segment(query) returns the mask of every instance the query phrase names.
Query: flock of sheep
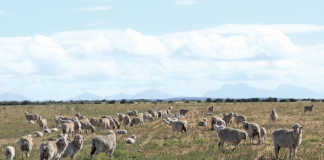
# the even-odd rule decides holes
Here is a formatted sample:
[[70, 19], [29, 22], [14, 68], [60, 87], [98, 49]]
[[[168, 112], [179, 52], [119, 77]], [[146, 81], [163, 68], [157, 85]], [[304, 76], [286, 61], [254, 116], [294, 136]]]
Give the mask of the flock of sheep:
[[[168, 109], [159, 111], [151, 110], [141, 113], [135, 110], [124, 113], [117, 113], [116, 118], [112, 116], [106, 115], [99, 117], [88, 118], [77, 113], [74, 118], [61, 115], [54, 117], [56, 128], [49, 129], [47, 125], [47, 120], [38, 114], [25, 113], [25, 117], [29, 123], [33, 124], [37, 123], [44, 132], [36, 131], [26, 136], [21, 137], [17, 143], [19, 150], [23, 153], [22, 157], [28, 159], [33, 148], [33, 136], [37, 137], [41, 137], [45, 134], [61, 131], [58, 139], [51, 139], [40, 144], [39, 149], [39, 160], [58, 160], [65, 156], [75, 160], [76, 155], [82, 150], [84, 141], [82, 134], [86, 134], [95, 132], [97, 128], [109, 129], [106, 135], [97, 135], [92, 138], [90, 156], [92, 160], [94, 155], [105, 152], [109, 158], [115, 151], [117, 144], [116, 134], [127, 134], [127, 128], [130, 127], [144, 124], [144, 122], [162, 119], [165, 124], [170, 125], [175, 132], [188, 132], [188, 123], [186, 119], [186, 115], [190, 110], [184, 109], [174, 112], [172, 106], [169, 106]], [[258, 144], [264, 143], [267, 133], [265, 128], [260, 126], [256, 123], [248, 122], [246, 116], [231, 112], [227, 114], [224, 112], [222, 117], [214, 115], [211, 119], [211, 130], [215, 130], [220, 140], [218, 145], [221, 149], [226, 142], [235, 145], [235, 150], [243, 140], [250, 139], [250, 145], [256, 136], [258, 139]], [[281, 148], [289, 148], [289, 159], [296, 158], [297, 147], [301, 144], [302, 138], [302, 127], [298, 122], [292, 126], [292, 129], [277, 129], [272, 132], [272, 138], [274, 146], [274, 151], [276, 159], [278, 159], [278, 155]], [[8, 160], [13, 160], [15, 156], [15, 147], [11, 146], [7, 146], [5, 150], [5, 155]], [[270, 119], [274, 122], [278, 120], [278, 114], [274, 108], [270, 114]], [[136, 136], [134, 135], [125, 140], [126, 143], [133, 144], [136, 140]], [[197, 125], [208, 127], [208, 119], [204, 118]], [[313, 105], [304, 107], [304, 112], [313, 111]], [[238, 128], [242, 124], [242, 129], [236, 129], [231, 127], [233, 120]], [[210, 106], [207, 111], [213, 114], [215, 108], [214, 106]]]

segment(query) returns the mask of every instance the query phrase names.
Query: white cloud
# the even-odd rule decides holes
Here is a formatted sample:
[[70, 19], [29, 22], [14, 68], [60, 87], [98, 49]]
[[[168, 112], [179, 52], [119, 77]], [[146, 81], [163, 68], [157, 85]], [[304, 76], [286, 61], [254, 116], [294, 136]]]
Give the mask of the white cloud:
[[193, 5], [199, 2], [197, 1], [199, 0], [176, 0], [176, 4], [179, 5]]
[[93, 7], [79, 8], [79, 10], [84, 11], [93, 12], [104, 11], [108, 11], [112, 10], [112, 6], [95, 6]]
[[[37, 92], [30, 95], [35, 95], [41, 92], [54, 91], [50, 94], [64, 94], [69, 95], [78, 92], [83, 88], [94, 90], [98, 89], [98, 94], [107, 95], [123, 91], [127, 92], [146, 88], [157, 87], [182, 95], [186, 93], [202, 93], [211, 86], [218, 86], [225, 83], [233, 83], [244, 82], [265, 87], [287, 83], [293, 83], [312, 88], [323, 87], [322, 83], [324, 75], [320, 71], [324, 69], [322, 58], [324, 54], [324, 44], [310, 45], [295, 44], [287, 35], [292, 33], [322, 31], [324, 26], [308, 25], [224, 25], [213, 28], [155, 36], [141, 33], [131, 29], [119, 30], [86, 30], [55, 33], [49, 36], [37, 35], [30, 37], [0, 37], [0, 69], [1, 85], [0, 90], [12, 90], [18, 87], [24, 93]], [[37, 88], [36, 92], [32, 88]]]

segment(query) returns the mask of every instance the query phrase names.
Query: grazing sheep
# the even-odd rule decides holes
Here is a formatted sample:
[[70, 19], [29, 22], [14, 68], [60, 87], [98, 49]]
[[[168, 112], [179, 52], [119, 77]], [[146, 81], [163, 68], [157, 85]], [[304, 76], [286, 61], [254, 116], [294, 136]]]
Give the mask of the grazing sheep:
[[274, 122], [278, 120], [278, 118], [279, 118], [275, 108], [273, 108], [271, 112], [270, 117], [271, 121]]
[[50, 160], [54, 159], [55, 160], [59, 160], [61, 157], [63, 153], [66, 149], [68, 145], [69, 142], [68, 141], [67, 135], [63, 135], [56, 141], [49, 141], [43, 142], [40, 146], [39, 151], [40, 149], [40, 160]]
[[62, 126], [62, 133], [65, 134], [74, 134], [74, 123], [72, 122], [68, 123], [63, 123]]
[[144, 121], [153, 121], [154, 120], [152, 115], [150, 113], [146, 112], [143, 114], [143, 117]]
[[28, 136], [24, 136], [19, 139], [17, 143], [21, 152], [22, 152], [24, 157], [24, 154], [27, 159], [28, 159], [32, 150], [33, 144], [33, 140], [31, 135], [26, 135]]
[[239, 125], [239, 124], [245, 121], [246, 121], [246, 117], [244, 115], [240, 115], [234, 114], [234, 121], [238, 127]]
[[5, 155], [7, 160], [13, 160], [15, 156], [15, 148], [12, 146], [7, 146], [5, 149]]
[[228, 126], [232, 123], [232, 118], [234, 117], [234, 113], [232, 112], [228, 114], [223, 113], [223, 119], [225, 122], [227, 127]]
[[132, 111], [128, 111], [127, 114], [130, 116], [137, 116], [138, 115], [138, 111], [136, 110]]
[[227, 128], [225, 126], [221, 125], [219, 125], [215, 124], [214, 127], [216, 131], [216, 135], [218, 138], [220, 130], [225, 129], [223, 128]]
[[43, 137], [45, 135], [43, 133], [39, 131], [35, 131], [34, 134], [36, 137]]
[[102, 118], [98, 119], [97, 127], [101, 127], [105, 129], [111, 129], [111, 123], [109, 118]]
[[72, 142], [68, 143], [68, 145], [66, 149], [63, 153], [62, 157], [64, 158], [65, 157], [70, 157], [71, 159], [75, 159], [75, 157], [80, 150], [82, 149], [84, 141], [84, 137], [82, 135], [78, 134], [74, 137], [74, 138]]
[[39, 115], [37, 114], [31, 114], [27, 112], [24, 113], [24, 114], [27, 121], [31, 122], [32, 121], [37, 121], [39, 117]]
[[169, 120], [164, 120], [165, 123], [171, 126], [172, 126], [172, 130], [176, 132], [186, 132], [188, 131], [188, 127], [187, 122], [186, 120], [182, 121], [178, 120], [171, 120], [167, 119]]
[[41, 117], [42, 116], [39, 116], [37, 122], [40, 128], [45, 129], [49, 128], [48, 127], [47, 124], [47, 120], [46, 119]]
[[117, 113], [117, 115], [119, 122], [122, 122], [123, 121], [125, 116], [127, 116], [125, 114]]
[[214, 112], [214, 106], [213, 105], [209, 107], [208, 108], [208, 112]]
[[116, 133], [119, 134], [127, 134], [127, 130], [117, 130]]
[[85, 119], [80, 119], [81, 126], [82, 130], [84, 130], [87, 134], [89, 130], [93, 133], [95, 132], [95, 128], [90, 122], [88, 118], [83, 118]]
[[130, 124], [131, 120], [129, 115], [125, 115], [124, 119], [123, 120], [123, 124], [125, 127], [125, 128]]
[[313, 104], [309, 106], [304, 106], [304, 112], [305, 114], [308, 110], [308, 112], [312, 112], [314, 105]]
[[139, 117], [136, 117], [132, 119], [130, 125], [131, 126], [139, 125], [139, 124], [143, 125], [144, 124], [144, 120], [143, 119]]
[[217, 116], [213, 116], [211, 119], [211, 130], [215, 130], [215, 125], [222, 126], [226, 126], [226, 124], [224, 120]]
[[185, 116], [189, 111], [188, 109], [180, 109], [179, 112], [181, 116]]
[[81, 134], [82, 132], [82, 127], [81, 123], [78, 118], [76, 118], [72, 120], [74, 124], [74, 133]]
[[104, 135], [99, 135], [95, 136], [92, 140], [91, 153], [90, 152], [91, 160], [92, 160], [94, 155], [98, 154], [102, 152], [106, 152], [107, 156], [110, 157], [111, 157], [116, 148], [117, 143], [116, 142], [116, 135], [113, 130], [109, 130], [107, 135], [103, 136]]
[[267, 133], [266, 129], [263, 127], [260, 128], [261, 134], [261, 144], [263, 144], [264, 143], [266, 139]]
[[82, 115], [79, 113], [75, 114], [75, 116], [80, 120], [88, 118], [87, 117]]
[[219, 147], [223, 147], [223, 146], [225, 142], [230, 143], [236, 146], [234, 147], [237, 148], [242, 140], [246, 140], [247, 136], [247, 133], [244, 131], [236, 129], [225, 127], [227, 128], [220, 129], [217, 134], [220, 139], [220, 141], [218, 145]]
[[278, 159], [280, 148], [289, 148], [289, 159], [292, 160], [292, 151], [294, 155], [294, 159], [296, 159], [296, 157], [297, 147], [301, 144], [302, 140], [302, 128], [303, 128], [300, 124], [296, 123], [296, 124], [292, 126], [292, 129], [294, 130], [280, 129], [276, 129], [272, 134], [272, 138], [274, 145], [275, 158]]
[[260, 126], [258, 124], [254, 123], [243, 122], [243, 130], [244, 128], [247, 132], [250, 139], [250, 144], [254, 143], [253, 142], [254, 137], [257, 136], [258, 138], [258, 144], [262, 143], [261, 142], [261, 133]]
[[92, 125], [96, 127], [99, 127], [100, 126], [99, 119], [100, 118], [91, 117], [93, 118], [89, 118], [91, 119], [89, 120]]

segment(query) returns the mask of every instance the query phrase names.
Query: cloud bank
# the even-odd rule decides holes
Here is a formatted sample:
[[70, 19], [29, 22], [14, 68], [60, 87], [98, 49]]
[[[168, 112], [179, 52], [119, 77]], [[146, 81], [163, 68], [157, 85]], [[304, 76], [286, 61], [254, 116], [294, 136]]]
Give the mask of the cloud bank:
[[119, 93], [132, 93], [153, 88], [174, 95], [198, 96], [211, 89], [219, 88], [222, 84], [245, 83], [253, 86], [270, 89], [281, 84], [294, 84], [316, 90], [324, 89], [323, 81], [324, 73], [320, 72], [324, 69], [324, 65], [322, 61], [324, 54], [324, 44], [303, 45], [295, 43], [289, 38], [289, 34], [309, 32], [320, 32], [324, 30], [324, 26], [310, 25], [299, 25], [223, 25], [212, 28], [161, 35], [147, 35], [132, 29], [116, 30], [84, 30], [55, 33], [51, 35], [37, 35], [29, 37], [0, 37], [0, 89], [5, 92], [23, 93], [27, 97], [54, 99], [70, 97], [85, 91], [104, 96]]

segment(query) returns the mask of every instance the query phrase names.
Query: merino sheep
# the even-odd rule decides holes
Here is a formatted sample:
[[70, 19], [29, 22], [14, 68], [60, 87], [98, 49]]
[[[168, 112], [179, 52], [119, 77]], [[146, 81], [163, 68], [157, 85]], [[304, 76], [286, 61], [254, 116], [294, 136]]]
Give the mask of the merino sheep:
[[126, 115], [121, 113], [117, 113], [117, 115], [119, 122], [123, 122], [124, 118]]
[[225, 122], [227, 127], [228, 126], [232, 123], [233, 116], [234, 118], [234, 113], [232, 112], [228, 114], [223, 113], [223, 119]]
[[52, 132], [58, 132], [58, 128], [54, 128], [50, 129], [51, 131]]
[[43, 119], [42, 116], [39, 116], [37, 120], [37, 122], [40, 128], [45, 129], [49, 128], [48, 127], [47, 125], [47, 121], [44, 117]]
[[185, 116], [189, 111], [188, 109], [180, 109], [179, 112], [181, 116]]
[[82, 130], [84, 130], [87, 134], [89, 130], [93, 133], [95, 132], [95, 128], [90, 122], [88, 118], [83, 118], [85, 119], [80, 119], [81, 126]]
[[62, 133], [65, 134], [74, 134], [74, 123], [72, 122], [68, 123], [63, 123], [62, 126]]
[[7, 146], [5, 149], [5, 155], [7, 160], [13, 160], [15, 156], [15, 148], [12, 146]]
[[271, 112], [270, 117], [271, 121], [274, 122], [278, 120], [278, 118], [279, 118], [275, 108], [273, 108]]
[[33, 140], [31, 135], [26, 135], [28, 136], [24, 136], [19, 139], [17, 143], [18, 145], [20, 150], [23, 154], [28, 159], [32, 150], [33, 144]]
[[257, 136], [258, 138], [258, 144], [262, 143], [261, 142], [261, 132], [260, 127], [259, 125], [255, 123], [243, 122], [243, 127], [247, 132], [250, 139], [250, 144], [254, 143], [253, 142], [254, 137]]
[[136, 110], [132, 111], [128, 111], [127, 114], [130, 116], [137, 116], [138, 115], [138, 111]]
[[213, 116], [211, 119], [211, 130], [215, 130], [215, 125], [222, 126], [226, 126], [226, 122], [224, 120], [217, 116]]
[[314, 105], [313, 104], [309, 106], [304, 106], [304, 113], [308, 112], [312, 112]]
[[267, 133], [266, 129], [263, 127], [260, 128], [261, 134], [261, 144], [263, 144], [264, 143], [266, 139]]
[[127, 130], [117, 130], [116, 133], [119, 134], [127, 134], [128, 133]]
[[138, 117], [134, 117], [131, 121], [130, 126], [133, 126], [141, 124], [142, 126], [144, 124], [144, 120], [142, 118]]
[[237, 148], [242, 140], [246, 140], [247, 136], [247, 133], [244, 131], [236, 129], [225, 127], [227, 128], [221, 129], [220, 129], [218, 133], [218, 137], [220, 138], [220, 141], [218, 145], [219, 147], [223, 147], [223, 146], [225, 142], [230, 143], [236, 146], [234, 147]]
[[68, 145], [68, 142], [67, 135], [63, 135], [56, 141], [49, 141], [43, 142], [40, 146], [40, 160], [50, 160], [54, 159], [55, 160], [59, 160], [61, 157], [63, 153], [66, 149]]
[[171, 126], [172, 126], [172, 130], [176, 132], [187, 132], [188, 130], [188, 124], [186, 120], [182, 121], [178, 120], [174, 120], [168, 119], [169, 120], [164, 120], [165, 123]]
[[208, 123], [208, 119], [206, 118], [202, 119], [204, 120], [198, 122], [198, 126], [202, 126], [207, 127]]
[[296, 159], [296, 157], [297, 147], [301, 144], [302, 140], [302, 128], [303, 128], [300, 124], [296, 123], [296, 124], [292, 126], [292, 129], [294, 130], [280, 129], [276, 129], [272, 134], [272, 138], [274, 145], [275, 158], [278, 159], [280, 148], [289, 148], [289, 159], [292, 160], [292, 151], [294, 155], [294, 159]]
[[116, 135], [113, 130], [109, 130], [107, 135], [103, 136], [104, 135], [99, 135], [95, 136], [92, 140], [91, 153], [90, 152], [91, 160], [92, 160], [94, 155], [98, 154], [102, 152], [106, 152], [107, 156], [110, 157], [111, 157], [116, 148], [117, 143], [116, 142]]
[[72, 142], [69, 142], [67, 147], [65, 151], [64, 151], [62, 156], [63, 158], [66, 157], [70, 157], [71, 159], [75, 159], [75, 157], [80, 150], [82, 149], [84, 141], [84, 137], [82, 135], [78, 134], [77, 134], [74, 138]]
[[123, 120], [123, 124], [125, 127], [125, 128], [130, 124], [131, 120], [129, 115], [125, 115], [124, 119]]
[[36, 137], [43, 137], [45, 135], [43, 133], [39, 131], [35, 131], [34, 134]]
[[31, 114], [27, 112], [24, 113], [24, 114], [27, 121], [31, 122], [32, 121], [37, 121], [39, 117], [39, 115], [37, 114]]
[[215, 124], [215, 127], [214, 127], [216, 131], [216, 135], [218, 138], [220, 130], [227, 128], [226, 127], [222, 125], [219, 125]]
[[209, 107], [208, 108], [208, 112], [214, 112], [214, 106], [213, 105]]
[[134, 144], [135, 143], [135, 139], [131, 138], [128, 138], [124, 141], [128, 144]]
[[234, 120], [237, 126], [239, 126], [239, 124], [245, 121], [246, 121], [246, 117], [244, 115], [240, 115], [234, 114]]

